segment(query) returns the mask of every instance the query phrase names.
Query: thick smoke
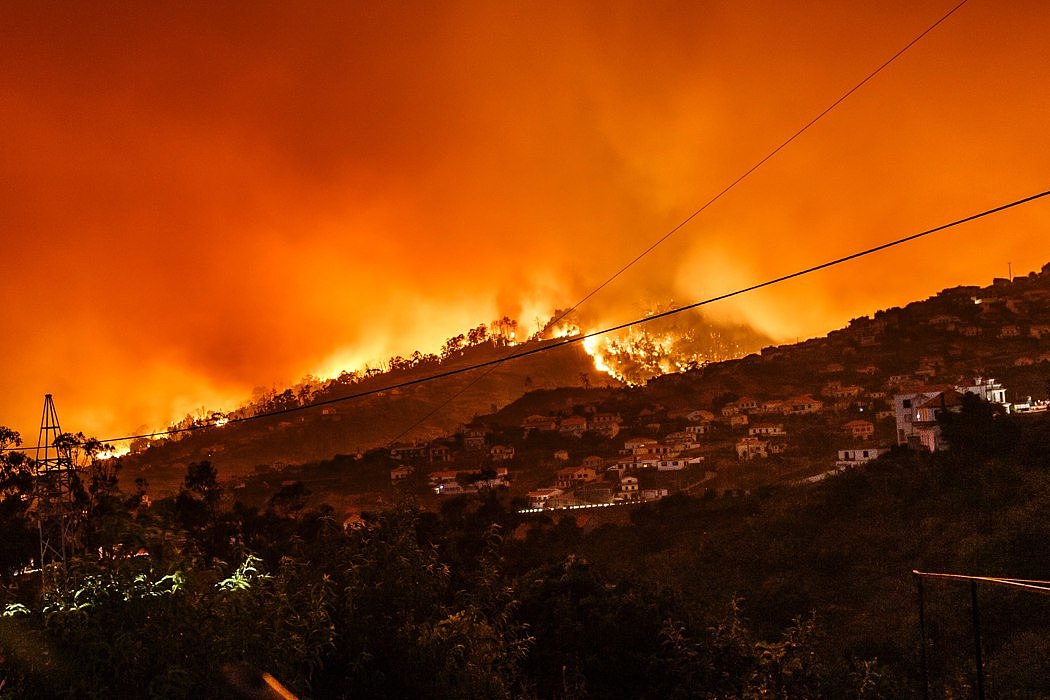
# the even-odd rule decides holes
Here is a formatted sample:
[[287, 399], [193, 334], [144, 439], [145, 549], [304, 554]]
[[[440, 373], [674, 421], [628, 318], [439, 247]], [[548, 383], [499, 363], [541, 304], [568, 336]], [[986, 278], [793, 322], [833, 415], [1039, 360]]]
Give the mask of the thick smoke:
[[[252, 389], [440, 345], [445, 338], [506, 313], [526, 323], [576, 302], [680, 222], [945, 11], [939, 2], [863, 7], [854, 3], [807, 8], [774, 3], [542, 3], [522, 9], [498, 3], [255, 5], [191, 2], [160, 6], [117, 3], [5, 6], [1, 31], [9, 64], [0, 74], [0, 120], [5, 126], [0, 213], [6, 246], [0, 293], [12, 330], [0, 348], [0, 419], [33, 438], [42, 393], [54, 393], [65, 427], [108, 436], [144, 423], [158, 426], [199, 407], [228, 407], [247, 397]], [[1032, 86], [1044, 80], [1046, 3], [966, 7], [810, 131], [588, 302], [581, 310], [585, 330], [630, 320], [658, 303], [703, 299], [1043, 189], [1050, 164], [1050, 106]], [[1046, 208], [1026, 210], [808, 280], [704, 308], [708, 322], [782, 340], [825, 332], [855, 316], [962, 283], [977, 283], [1046, 263]]]

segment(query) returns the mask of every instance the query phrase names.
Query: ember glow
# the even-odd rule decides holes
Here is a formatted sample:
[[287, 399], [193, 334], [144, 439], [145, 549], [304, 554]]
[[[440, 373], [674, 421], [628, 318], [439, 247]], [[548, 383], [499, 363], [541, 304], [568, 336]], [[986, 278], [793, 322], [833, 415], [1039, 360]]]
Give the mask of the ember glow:
[[550, 337], [556, 339], [567, 338], [580, 335], [580, 329], [578, 325], [564, 322], [556, 325], [550, 331]]
[[[693, 313], [683, 317], [669, 317], [639, 326], [587, 338], [584, 342], [584, 347], [594, 360], [596, 368], [630, 385], [640, 385], [652, 378], [664, 374], [698, 369], [708, 363], [728, 359], [758, 350], [771, 339], [746, 326], [735, 327], [713, 325], [698, 314]], [[650, 311], [647, 316], [668, 310], [662, 307]]]
[[[0, 295], [11, 329], [0, 347], [0, 421], [33, 439], [43, 393], [54, 393], [64, 428], [104, 437], [158, 429], [191, 412], [233, 409], [260, 389], [292, 385], [307, 373], [334, 377], [343, 368], [377, 367], [392, 355], [436, 351], [445, 340], [496, 317], [518, 319], [514, 343], [539, 330], [534, 320], [577, 302], [944, 14], [956, 0], [881, 3], [565, 2], [521, 5], [464, 0], [435, 3], [228, 4], [189, 0], [177, 3], [5, 3], [0, 34], [8, 61], [0, 75], [0, 119], [4, 125], [0, 204], [5, 260]], [[833, 112], [566, 320], [584, 332], [634, 319], [655, 300], [707, 298], [1046, 189], [1050, 162], [1050, 101], [1043, 86], [1050, 64], [1050, 5], [1039, 0], [998, 3], [971, 1]], [[1047, 261], [1048, 207], [1037, 204], [807, 279], [705, 308], [707, 328], [750, 328], [754, 335], [783, 341], [823, 333], [856, 317], [958, 284], [987, 284], [992, 277], [1035, 270]], [[661, 371], [695, 352], [670, 349], [661, 331], [613, 340], [603, 352]], [[623, 348], [650, 344], [664, 349], [658, 361]]]
[[126, 443], [121, 445], [113, 446], [109, 449], [101, 451], [94, 456], [98, 459], [103, 460], [117, 458], [126, 455], [131, 451], [130, 447]]
[[595, 367], [628, 384], [633, 385], [642, 384], [650, 378], [672, 372], [684, 370], [702, 365], [706, 361], [697, 356], [683, 355], [676, 351], [677, 339], [669, 335], [653, 336], [644, 331], [630, 332], [622, 339], [604, 338], [587, 349], [595, 359]]

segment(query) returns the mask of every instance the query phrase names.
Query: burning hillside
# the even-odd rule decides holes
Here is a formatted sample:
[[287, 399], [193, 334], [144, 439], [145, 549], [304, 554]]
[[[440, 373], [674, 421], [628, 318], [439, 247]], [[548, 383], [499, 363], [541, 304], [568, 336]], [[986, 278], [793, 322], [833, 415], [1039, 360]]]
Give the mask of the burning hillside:
[[[754, 351], [771, 342], [769, 338], [747, 326], [722, 326], [710, 323], [699, 312], [660, 319], [642, 326], [632, 326], [624, 330], [590, 338], [584, 341], [584, 347], [594, 360], [596, 368], [628, 384], [639, 385], [656, 376], [698, 368], [708, 363], [738, 357]], [[666, 311], [669, 307], [651, 309], [646, 315], [650, 316]]]

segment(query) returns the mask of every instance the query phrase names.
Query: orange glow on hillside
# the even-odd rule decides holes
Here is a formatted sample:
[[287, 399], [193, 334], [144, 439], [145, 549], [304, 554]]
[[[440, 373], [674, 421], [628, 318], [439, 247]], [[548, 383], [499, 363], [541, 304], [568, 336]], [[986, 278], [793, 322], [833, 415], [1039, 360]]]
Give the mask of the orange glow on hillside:
[[680, 317], [674, 316], [615, 332], [587, 338], [583, 344], [586, 351], [593, 358], [596, 369], [630, 385], [640, 385], [652, 378], [660, 375], [697, 369], [708, 363], [737, 357], [760, 349], [769, 339], [746, 328], [712, 324], [694, 312], [686, 312]]
[[[64, 428], [104, 437], [156, 429], [201, 410], [229, 411], [259, 390], [290, 385], [309, 373], [326, 376], [441, 347], [446, 339], [504, 315], [521, 323], [498, 331], [514, 344], [540, 331], [551, 310], [575, 304], [941, 16], [955, 0], [894, 3], [671, 2], [514, 4], [461, 0], [432, 4], [349, 3], [242, 5], [189, 0], [169, 5], [13, 3], [4, 12], [4, 48], [13, 59], [0, 74], [0, 116], [5, 128], [4, 158], [0, 159], [0, 226], [5, 233], [0, 291], [12, 330], [0, 348], [0, 421], [33, 440], [43, 393], [55, 394]], [[1042, 88], [1050, 63], [1050, 3], [1025, 1], [967, 4], [886, 70], [637, 265], [587, 301], [555, 334], [613, 326], [671, 298], [688, 302], [717, 295], [1046, 189], [1050, 162], [1050, 102]], [[993, 277], [1037, 269], [1049, 260], [1050, 205], [1039, 203], [820, 274], [703, 309], [710, 325], [777, 341], [819, 334], [857, 317], [959, 284], [988, 284]], [[674, 370], [694, 350], [631, 359]], [[638, 336], [601, 347], [607, 362], [637, 351]], [[647, 343], [666, 349], [664, 330], [648, 330]]]

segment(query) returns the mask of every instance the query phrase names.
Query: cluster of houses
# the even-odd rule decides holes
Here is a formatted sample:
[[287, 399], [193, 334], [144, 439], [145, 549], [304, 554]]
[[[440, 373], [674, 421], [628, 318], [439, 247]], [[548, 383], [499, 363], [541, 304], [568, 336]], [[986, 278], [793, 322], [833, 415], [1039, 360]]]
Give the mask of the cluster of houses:
[[[806, 394], [786, 399], [760, 401], [746, 396], [725, 404], [715, 412], [702, 409], [667, 411], [661, 415], [677, 420], [677, 429], [657, 437], [642, 436], [625, 439], [615, 456], [589, 455], [578, 464], [558, 468], [549, 484], [525, 493], [531, 508], [547, 508], [651, 500], [663, 497], [668, 490], [643, 488], [638, 481], [641, 473], [679, 472], [692, 469], [701, 475], [700, 482], [717, 476], [711, 469], [698, 470], [705, 461], [702, 444], [732, 444], [737, 460], [747, 462], [785, 453], [791, 437], [782, 416], [836, 415], [830, 410], [839, 399], [855, 400], [865, 394], [862, 388], [829, 381], [820, 392], [823, 399]], [[888, 451], [886, 444], [876, 444], [876, 421], [893, 417], [896, 423], [896, 444], [933, 451], [946, 448], [936, 420], [940, 412], [960, 410], [965, 392], [973, 393], [985, 400], [1006, 405], [1005, 389], [993, 379], [979, 379], [969, 386], [924, 386], [892, 396], [892, 410], [881, 411], [868, 419], [852, 419], [832, 428], [841, 443], [851, 445], [837, 450], [836, 468], [843, 469], [867, 463]], [[488, 429], [473, 424], [462, 429], [461, 449], [474, 456], [474, 463], [488, 463], [487, 468], [437, 469], [427, 474], [427, 485], [438, 495], [456, 495], [509, 485], [509, 472], [499, 464], [515, 458], [515, 446], [507, 444], [487, 445]], [[609, 438], [620, 432], [623, 420], [617, 413], [593, 413], [563, 417], [533, 415], [522, 421], [523, 438], [535, 432], [553, 431], [576, 438], [591, 430]], [[448, 439], [419, 444], [390, 446], [391, 459], [438, 465], [457, 459]], [[403, 464], [390, 472], [391, 482], [402, 481], [414, 473], [415, 467]], [[645, 409], [634, 426], [656, 427], [657, 406], [646, 415]], [[555, 461], [569, 461], [569, 451], [563, 449], [554, 451]], [[721, 437], [713, 443], [707, 434], [721, 430]]]
[[[634, 438], [626, 440], [615, 461], [591, 454], [579, 464], [558, 469], [554, 476], [554, 484], [527, 492], [529, 506], [533, 508], [566, 507], [576, 505], [654, 500], [667, 495], [667, 489], [640, 489], [638, 477], [628, 473], [639, 470], [676, 471], [704, 461], [700, 456], [682, 456], [684, 452], [697, 448], [696, 433], [682, 432], [668, 434], [662, 441], [651, 438]], [[579, 437], [589, 430], [609, 440], [619, 435], [623, 424], [622, 416], [614, 413], [593, 413], [588, 416], [574, 415], [562, 418], [538, 415], [528, 416], [521, 425], [526, 437], [533, 432], [556, 431], [564, 435]], [[558, 460], [568, 460], [568, 451], [558, 449], [553, 456]], [[644, 409], [638, 419], [644, 421], [656, 412]], [[691, 417], [698, 418], [703, 414], [713, 417], [710, 412], [702, 411]]]
[[[569, 415], [531, 415], [516, 425], [523, 439], [542, 432], [577, 438], [586, 434], [603, 436], [608, 446], [570, 467], [568, 450], [555, 450], [554, 459], [565, 463], [544, 486], [528, 492], [529, 504], [536, 508], [577, 503], [630, 502], [659, 497], [660, 490], [645, 489], [638, 483], [662, 483], [645, 475], [692, 469], [705, 460], [720, 467], [783, 455], [788, 464], [802, 446], [802, 430], [822, 429], [832, 438], [836, 468], [845, 469], [876, 459], [894, 445], [933, 451], [947, 448], [937, 420], [942, 413], [961, 410], [966, 392], [1019, 411], [1046, 410], [1048, 403], [1029, 401], [1011, 408], [1002, 385], [990, 378], [968, 383], [935, 384], [964, 375], [977, 361], [986, 366], [1022, 366], [1050, 361], [1044, 340], [1050, 336], [1050, 264], [1040, 272], [1012, 280], [995, 280], [991, 288], [961, 287], [945, 290], [929, 300], [855, 319], [847, 327], [797, 344], [765, 348], [758, 354], [710, 367], [722, 377], [737, 378], [744, 384], [755, 364], [774, 363], [764, 373], [776, 377], [775, 364], [789, 361], [795, 377], [807, 377], [813, 392], [781, 398], [742, 396], [709, 410], [645, 408], [625, 421], [619, 413], [603, 412], [598, 405]], [[482, 427], [467, 426], [455, 447], [477, 457], [474, 463], [491, 465], [484, 475], [434, 471], [430, 485], [441, 494], [485, 486], [493, 466], [516, 459], [515, 446], [525, 450], [524, 444], [502, 432], [503, 444], [490, 444], [491, 432]], [[393, 459], [440, 464], [456, 460], [450, 439], [419, 445], [396, 445], [390, 453]], [[917, 355], [903, 358], [898, 342], [901, 337], [910, 339]], [[623, 433], [633, 436], [616, 449], [611, 442]]]
[[476, 493], [481, 490], [494, 488], [509, 485], [509, 474], [506, 467], [498, 467], [487, 471], [479, 469], [434, 471], [428, 474], [428, 484], [438, 495], [458, 495], [466, 493]]
[[[907, 307], [853, 320], [848, 328], [792, 346], [766, 348], [759, 354], [723, 365], [724, 374], [745, 373], [752, 363], [775, 362], [790, 356], [812, 376], [813, 392], [781, 398], [742, 396], [708, 410], [698, 408], [665, 410], [655, 404], [624, 420], [621, 415], [593, 406], [564, 415], [529, 415], [516, 426], [522, 439], [545, 432], [578, 439], [589, 433], [611, 442], [623, 433], [640, 436], [624, 440], [620, 449], [595, 447], [602, 456], [593, 455], [579, 464], [558, 469], [548, 484], [527, 493], [532, 506], [545, 507], [555, 503], [629, 501], [655, 497], [638, 485], [638, 473], [686, 470], [707, 460], [722, 466], [734, 458], [742, 463], [783, 455], [789, 460], [802, 446], [799, 430], [822, 426], [833, 439], [837, 467], [846, 468], [876, 459], [893, 444], [933, 451], [946, 448], [937, 419], [944, 411], [959, 411], [967, 392], [1007, 407], [1004, 387], [993, 379], [979, 379], [970, 384], [932, 384], [939, 379], [958, 371], [961, 363], [950, 348], [943, 354], [934, 354], [928, 347], [911, 361], [909, 371], [883, 375], [881, 354], [853, 360], [864, 347], [887, 347], [895, 332], [914, 335], [916, 323], [943, 338], [945, 334], [990, 334], [988, 320], [1019, 313], [1016, 305], [1050, 301], [1050, 288], [1023, 289], [1021, 294], [990, 294], [975, 287], [943, 291], [940, 305]], [[523, 444], [503, 426], [499, 444], [491, 444], [492, 430], [482, 425], [470, 425], [456, 437], [390, 448], [390, 457], [396, 461], [436, 465], [429, 484], [437, 493], [450, 494], [507, 482], [505, 473], [495, 481], [475, 474], [439, 469], [450, 462], [491, 465], [512, 464]], [[1033, 318], [1028, 324], [1003, 323], [995, 327], [996, 338], [1050, 338], [1050, 325]], [[968, 309], [957, 313], [925, 312], [965, 302], [978, 308], [979, 322]], [[1018, 363], [1050, 359], [1050, 353], [1018, 359]], [[555, 450], [553, 459], [568, 462], [568, 450]], [[1029, 403], [1022, 410], [1041, 410], [1043, 404]], [[1044, 269], [1041, 278], [1050, 278], [1050, 269]]]
[[825, 407], [825, 402], [808, 394], [804, 394], [786, 399], [774, 399], [761, 401], [745, 396], [724, 405], [720, 411], [722, 417], [727, 419], [730, 426], [747, 425], [749, 421], [748, 416], [764, 416], [777, 415], [788, 416], [817, 414], [822, 412]]
[[634, 502], [660, 499], [668, 494], [667, 489], [640, 489], [638, 476], [621, 475], [612, 480], [606, 479], [604, 474], [597, 474], [585, 479], [568, 479], [565, 475], [559, 474], [557, 486], [543, 487], [529, 491], [527, 497], [530, 508], [563, 508], [575, 506]]
[[[389, 448], [389, 455], [391, 459], [399, 461], [420, 460], [425, 460], [430, 463], [451, 462], [456, 458], [451, 446], [445, 441], [433, 441], [428, 443], [397, 443]], [[467, 451], [476, 453], [487, 451], [489, 457], [492, 461], [501, 462], [513, 459], [515, 455], [515, 447], [508, 445], [498, 444], [487, 447], [485, 441], [485, 431], [477, 430], [464, 437], [464, 447]]]
[[[838, 411], [848, 407], [865, 391], [859, 386], [844, 386], [837, 382], [828, 382], [820, 394], [834, 401], [828, 401], [806, 394], [782, 400], [778, 399], [757, 401], [749, 397], [743, 397], [722, 407], [721, 412], [729, 427], [746, 430], [746, 435], [739, 438], [734, 445], [738, 460], [748, 461], [781, 454], [787, 449], [789, 435], [783, 423], [771, 419], [776, 416], [802, 416], [823, 414], [827, 409]], [[875, 424], [866, 420], [856, 420], [845, 423], [839, 430], [852, 440], [870, 440], [875, 432]]]
[[542, 415], [531, 415], [522, 422], [525, 437], [534, 432], [554, 431], [567, 435], [578, 437], [589, 431], [594, 432], [608, 439], [616, 437], [621, 430], [622, 419], [618, 414], [608, 413], [597, 413], [590, 416], [574, 415], [561, 418]]
[[[427, 477], [428, 487], [440, 495], [458, 495], [468, 493], [476, 493], [480, 491], [509, 485], [509, 470], [505, 467], [496, 467], [488, 469], [480, 469], [439, 470], [428, 472]], [[416, 469], [413, 465], [402, 464], [390, 471], [391, 482], [396, 484], [405, 481], [415, 474]]]
[[978, 378], [973, 385], [959, 386], [923, 387], [918, 391], [894, 395], [894, 406], [897, 436], [897, 444], [932, 451], [947, 449], [938, 422], [938, 416], [944, 412], [958, 412], [963, 406], [963, 394], [971, 393], [986, 401], [1000, 405], [1009, 410], [1004, 387], [993, 379]]
[[[617, 458], [605, 458], [595, 455], [584, 458], [579, 466], [569, 466], [558, 469], [554, 476], [554, 485], [531, 490], [527, 495], [530, 508], [566, 507], [583, 504], [594, 504], [656, 500], [667, 495], [667, 488], [640, 488], [638, 473], [643, 471], [662, 472], [682, 471], [703, 464], [704, 458], [693, 453], [698, 446], [694, 434], [683, 431], [668, 434], [661, 440], [643, 437], [625, 440]], [[705, 474], [706, 478], [714, 477], [712, 473]]]

